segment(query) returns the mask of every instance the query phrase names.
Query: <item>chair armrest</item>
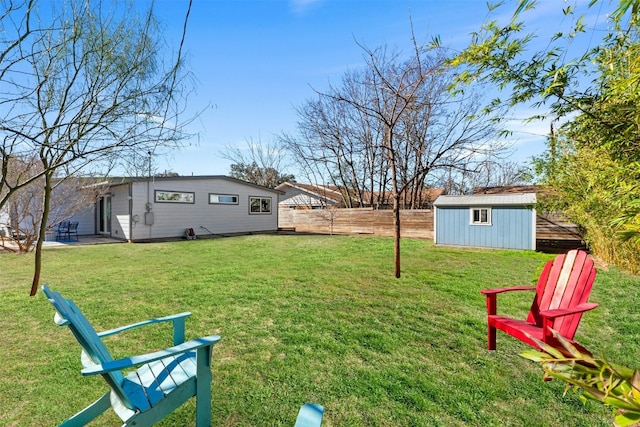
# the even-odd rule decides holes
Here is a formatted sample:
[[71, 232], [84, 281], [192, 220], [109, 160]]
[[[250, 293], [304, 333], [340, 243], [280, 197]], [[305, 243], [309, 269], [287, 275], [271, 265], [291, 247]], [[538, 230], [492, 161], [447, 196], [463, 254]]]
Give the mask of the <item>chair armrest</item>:
[[541, 317], [549, 319], [585, 312], [597, 308], [599, 303], [583, 303], [571, 308], [563, 309], [555, 309], [540, 311], [539, 313]]
[[499, 288], [482, 290], [481, 291], [482, 294], [486, 295], [486, 299], [487, 315], [496, 315], [497, 311], [497, 294], [512, 291], [525, 291], [536, 290], [536, 286], [516, 286], [514, 287]]
[[488, 296], [506, 292], [513, 291], [535, 290], [537, 288], [534, 286], [515, 286], [513, 287], [498, 288], [481, 290], [480, 292], [483, 294]]
[[203, 337], [162, 350], [150, 353], [120, 359], [100, 364], [93, 365], [82, 369], [81, 373], [85, 376], [108, 373], [108, 372], [117, 371], [149, 363], [169, 357], [185, 353], [203, 347], [212, 346], [220, 340], [220, 336], [216, 335]]
[[97, 334], [100, 338], [114, 335], [122, 332], [144, 326], [166, 322], [173, 321], [173, 329], [174, 339], [173, 344], [177, 345], [184, 342], [185, 336], [185, 318], [191, 315], [190, 311], [177, 314], [153, 319], [152, 319], [104, 331]]

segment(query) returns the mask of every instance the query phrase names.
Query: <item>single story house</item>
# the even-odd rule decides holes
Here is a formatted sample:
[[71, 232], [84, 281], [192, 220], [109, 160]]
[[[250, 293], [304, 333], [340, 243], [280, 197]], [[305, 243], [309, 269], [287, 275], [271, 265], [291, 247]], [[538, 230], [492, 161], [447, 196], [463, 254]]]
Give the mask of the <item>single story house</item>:
[[519, 194], [486, 194], [455, 196], [441, 195], [434, 201], [434, 243], [442, 245], [447, 245], [512, 249], [536, 250], [536, 211], [534, 207], [536, 200], [536, 193], [523, 193]]
[[272, 232], [278, 230], [278, 199], [284, 192], [225, 176], [216, 175], [212, 176], [187, 176], [114, 179], [110, 181], [107, 189], [96, 203], [95, 207], [75, 216], [71, 220], [79, 221], [79, 234], [100, 234], [130, 242], [182, 237], [187, 229], [192, 229], [196, 235], [222, 235], [258, 232]]
[[275, 187], [284, 193], [278, 204], [279, 208], [294, 209], [324, 209], [328, 207], [340, 207], [344, 206], [343, 196], [338, 187], [321, 185], [305, 184], [290, 182], [286, 182]]

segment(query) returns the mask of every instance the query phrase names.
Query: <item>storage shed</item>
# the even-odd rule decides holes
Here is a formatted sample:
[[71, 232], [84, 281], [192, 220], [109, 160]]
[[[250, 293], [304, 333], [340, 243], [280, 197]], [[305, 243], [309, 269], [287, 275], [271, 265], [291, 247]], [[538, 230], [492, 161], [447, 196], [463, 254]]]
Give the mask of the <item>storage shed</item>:
[[534, 208], [536, 201], [536, 193], [524, 193], [520, 194], [491, 194], [487, 195], [439, 196], [434, 203], [434, 243], [441, 245], [446, 245], [511, 249], [536, 249], [536, 212]]

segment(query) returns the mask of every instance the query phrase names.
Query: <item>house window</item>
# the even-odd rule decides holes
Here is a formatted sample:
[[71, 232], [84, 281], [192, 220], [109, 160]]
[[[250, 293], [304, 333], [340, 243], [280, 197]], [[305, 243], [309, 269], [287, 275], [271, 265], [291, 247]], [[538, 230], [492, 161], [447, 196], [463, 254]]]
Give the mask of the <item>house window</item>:
[[251, 214], [271, 214], [271, 209], [272, 201], [271, 197], [249, 197], [250, 211]]
[[169, 191], [155, 190], [155, 201], [163, 203], [187, 203], [191, 204], [195, 203], [195, 193], [191, 192], [179, 192]]
[[217, 194], [209, 193], [209, 204], [237, 204], [239, 203], [239, 199], [238, 195]]
[[471, 225], [491, 225], [491, 208], [470, 208], [471, 218]]

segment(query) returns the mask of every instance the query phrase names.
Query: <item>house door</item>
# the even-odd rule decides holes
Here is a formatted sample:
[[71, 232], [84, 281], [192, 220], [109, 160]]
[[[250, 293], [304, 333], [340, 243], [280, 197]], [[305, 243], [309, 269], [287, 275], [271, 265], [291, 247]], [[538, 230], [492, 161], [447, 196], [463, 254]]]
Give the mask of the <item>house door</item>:
[[111, 196], [105, 196], [99, 199], [99, 210], [98, 208], [99, 215], [98, 224], [99, 222], [98, 233], [103, 234], [111, 235]]

